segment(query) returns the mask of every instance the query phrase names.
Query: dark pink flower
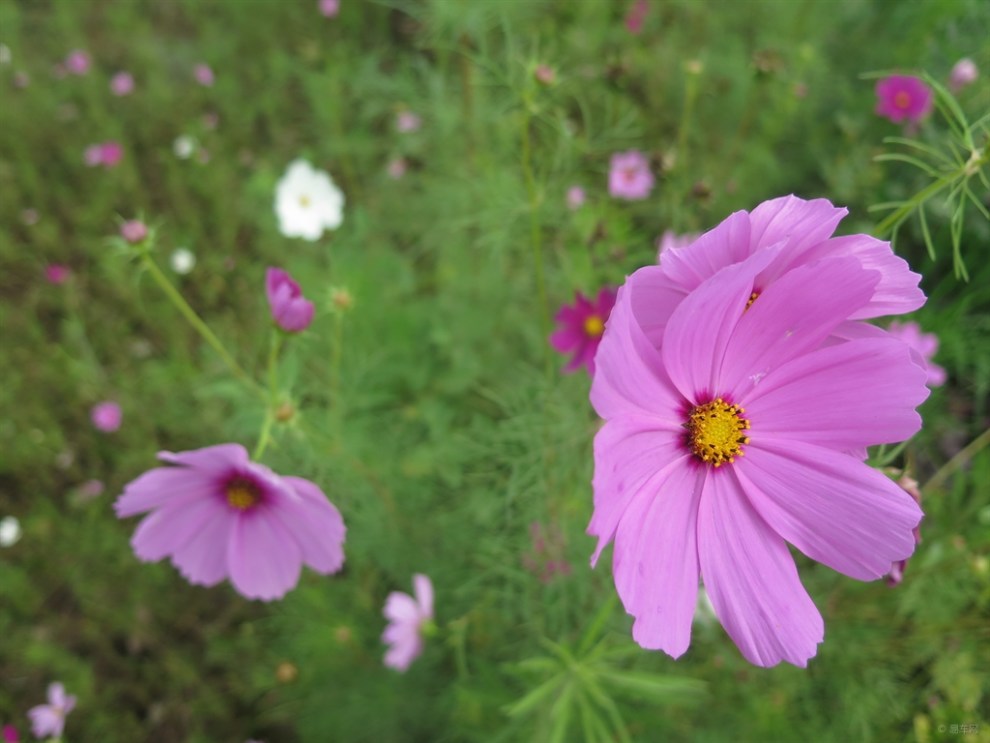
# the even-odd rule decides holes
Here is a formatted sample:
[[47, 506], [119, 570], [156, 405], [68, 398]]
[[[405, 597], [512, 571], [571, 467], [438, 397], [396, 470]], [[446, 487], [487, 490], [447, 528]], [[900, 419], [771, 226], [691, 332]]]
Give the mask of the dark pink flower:
[[564, 372], [572, 372], [584, 366], [591, 377], [595, 372], [595, 356], [616, 297], [615, 290], [611, 288], [603, 288], [593, 302], [580, 292], [576, 293], [574, 305], [564, 305], [554, 318], [559, 328], [550, 335], [550, 343], [554, 350], [562, 354], [573, 354], [572, 360], [564, 367]]
[[631, 200], [638, 200], [645, 199], [651, 192], [655, 182], [653, 174], [650, 170], [648, 158], [640, 152], [635, 150], [614, 154], [611, 159], [608, 185], [610, 195], [616, 198]]
[[108, 169], [117, 165], [123, 159], [123, 147], [119, 142], [113, 141], [109, 141], [88, 146], [84, 153], [84, 160], [86, 164], [92, 167], [101, 165]]
[[383, 612], [389, 623], [382, 636], [382, 641], [389, 646], [384, 659], [384, 666], [403, 672], [407, 670], [411, 664], [422, 652], [424, 627], [433, 620], [434, 593], [432, 583], [427, 575], [415, 574], [413, 580], [415, 598], [403, 592], [393, 592], [388, 595]]
[[110, 85], [111, 92], [117, 96], [125, 96], [130, 94], [134, 88], [134, 78], [129, 72], [118, 72], [111, 78]]
[[115, 504], [116, 515], [122, 518], [148, 512], [130, 542], [140, 560], [157, 561], [167, 556], [189, 582], [212, 587], [228, 577], [236, 590], [248, 599], [278, 600], [297, 584], [303, 563], [322, 575], [339, 572], [344, 560], [343, 546], [346, 530], [340, 514], [316, 484], [298, 477], [280, 476], [263, 465], [251, 461], [242, 445], [225, 444], [179, 453], [159, 452], [159, 459], [175, 466], [154, 468], [127, 485]]
[[330, 18], [336, 17], [338, 15], [340, 7], [340, 0], [319, 0], [319, 10], [323, 16]]
[[77, 701], [75, 696], [66, 694], [62, 683], [56, 682], [49, 685], [47, 692], [48, 704], [38, 705], [28, 710], [28, 716], [31, 721], [33, 734], [38, 738], [60, 738], [64, 732], [65, 718], [75, 706]]
[[122, 422], [122, 409], [118, 403], [111, 401], [105, 401], [99, 403], [92, 408], [90, 415], [91, 421], [94, 427], [101, 432], [110, 433], [117, 431], [120, 427]]
[[214, 83], [214, 74], [211, 68], [205, 63], [195, 65], [193, 74], [196, 82], [205, 87], [211, 87]]
[[637, 36], [641, 31], [644, 22], [649, 10], [649, 5], [648, 0], [633, 0], [626, 17], [625, 24], [628, 31]]
[[91, 65], [91, 61], [87, 52], [80, 50], [73, 50], [67, 57], [64, 63], [65, 69], [70, 73], [76, 75], [84, 75], [88, 73]]
[[878, 100], [875, 113], [896, 123], [904, 121], [918, 122], [929, 114], [933, 106], [933, 93], [924, 81], [915, 76], [895, 75], [881, 79], [877, 83], [875, 89]]
[[19, 743], [20, 739], [17, 729], [13, 725], [5, 724], [2, 729], [2, 738], [5, 743]]
[[63, 264], [51, 264], [45, 267], [45, 277], [48, 282], [55, 285], [60, 285], [66, 282], [71, 277], [71, 269], [67, 266]]
[[121, 236], [129, 243], [134, 244], [138, 244], [144, 241], [148, 235], [148, 228], [141, 220], [128, 220], [122, 224], [119, 231]]
[[927, 383], [929, 387], [935, 387], [943, 385], [948, 377], [944, 368], [936, 364], [932, 360], [938, 349], [939, 345], [938, 337], [933, 333], [924, 333], [919, 325], [914, 322], [902, 322], [894, 321], [888, 326], [888, 333], [905, 343], [917, 354], [916, 360], [922, 368], [926, 370], [928, 377]]
[[949, 80], [949, 87], [953, 92], [957, 92], [964, 87], [976, 81], [979, 74], [978, 69], [974, 62], [968, 58], [962, 58], [953, 67], [950, 73]]
[[272, 315], [277, 325], [287, 332], [300, 332], [306, 329], [312, 321], [315, 310], [315, 305], [303, 297], [299, 284], [292, 279], [287, 272], [281, 269], [270, 267], [266, 273], [266, 292]]

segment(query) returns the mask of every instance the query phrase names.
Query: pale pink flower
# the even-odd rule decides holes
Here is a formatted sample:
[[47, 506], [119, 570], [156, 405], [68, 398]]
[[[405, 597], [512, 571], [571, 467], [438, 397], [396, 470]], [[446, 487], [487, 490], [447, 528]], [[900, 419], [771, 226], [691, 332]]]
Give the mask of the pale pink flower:
[[396, 157], [389, 161], [387, 168], [387, 173], [389, 177], [395, 180], [401, 179], [407, 171], [408, 164], [404, 157]]
[[287, 272], [281, 269], [269, 267], [266, 273], [266, 292], [272, 315], [277, 325], [287, 332], [296, 333], [306, 329], [311, 324], [315, 311], [315, 304], [303, 297], [299, 284], [293, 280]]
[[148, 228], [141, 220], [128, 220], [121, 225], [119, 231], [121, 236], [130, 244], [138, 244], [144, 241], [148, 235]]
[[586, 203], [586, 192], [580, 185], [573, 185], [568, 190], [566, 194], [566, 203], [569, 209], [573, 211], [578, 209]]
[[47, 281], [54, 285], [60, 285], [65, 283], [71, 277], [71, 269], [67, 266], [63, 264], [49, 264], [45, 269], [45, 276]]
[[932, 109], [934, 101], [933, 93], [927, 84], [918, 77], [903, 75], [892, 75], [877, 81], [875, 88], [877, 99], [875, 113], [896, 123], [904, 121], [915, 123], [926, 117]]
[[677, 234], [670, 230], [666, 230], [657, 240], [656, 244], [657, 248], [657, 258], [659, 263], [663, 254], [667, 251], [672, 249], [676, 250], [685, 248], [689, 246], [699, 237], [698, 233]]
[[194, 68], [193, 74], [196, 82], [205, 87], [211, 87], [214, 83], [214, 74], [211, 68], [206, 63], [199, 63]]
[[928, 378], [927, 383], [929, 387], [935, 387], [943, 385], [947, 378], [945, 369], [931, 361], [939, 348], [939, 338], [933, 333], [924, 333], [919, 325], [914, 322], [903, 322], [893, 321], [888, 328], [888, 333], [905, 343], [916, 353], [916, 362], [927, 372]]
[[303, 563], [322, 575], [336, 573], [344, 563], [343, 547], [346, 530], [340, 514], [317, 485], [302, 478], [278, 475], [264, 465], [250, 461], [246, 450], [238, 444], [226, 444], [177, 453], [159, 452], [158, 459], [176, 466], [154, 468], [128, 484], [114, 505], [118, 517], [122, 518], [148, 512], [130, 540], [137, 556], [144, 561], [159, 561], [167, 556], [189, 582], [210, 587], [229, 577], [234, 589], [247, 598], [268, 601], [281, 598], [298, 583]]
[[590, 376], [595, 376], [595, 356], [615, 300], [615, 289], [608, 287], [602, 289], [593, 301], [584, 296], [580, 291], [576, 293], [574, 304], [562, 306], [554, 318], [558, 327], [551, 335], [549, 341], [554, 350], [562, 354], [574, 354], [562, 371], [568, 373], [584, 367]]
[[978, 68], [971, 58], [962, 58], [953, 67], [950, 73], [949, 80], [949, 87], [953, 92], [957, 92], [964, 87], [976, 81], [979, 75]]
[[93, 426], [101, 432], [110, 433], [117, 431], [120, 427], [122, 422], [122, 410], [119, 404], [113, 401], [103, 401], [94, 406], [91, 410], [90, 416]]
[[413, 580], [415, 598], [403, 592], [393, 592], [388, 595], [383, 612], [389, 623], [382, 636], [382, 641], [389, 646], [384, 659], [384, 665], [402, 672], [406, 671], [412, 662], [422, 653], [424, 626], [433, 621], [433, 608], [434, 596], [432, 583], [427, 575], [415, 574]]
[[611, 159], [608, 185], [610, 195], [616, 198], [631, 200], [641, 200], [646, 198], [652, 190], [655, 182], [654, 176], [650, 170], [649, 160], [643, 153], [635, 150], [614, 154]]
[[544, 64], [538, 64], [534, 71], [534, 78], [543, 85], [550, 86], [556, 82], [556, 71], [548, 65]]
[[319, 10], [322, 15], [329, 18], [337, 17], [340, 7], [340, 0], [319, 0]]
[[117, 96], [125, 96], [130, 94], [134, 88], [134, 77], [128, 72], [118, 72], [111, 78], [110, 85], [111, 92]]
[[396, 121], [396, 129], [401, 133], [410, 133], [418, 130], [421, 126], [422, 121], [420, 116], [408, 110], [402, 110], [397, 114]]
[[33, 734], [38, 738], [60, 738], [64, 732], [65, 718], [75, 706], [77, 701], [75, 695], [66, 695], [63, 684], [56, 682], [49, 685], [47, 692], [48, 704], [38, 705], [30, 709], [27, 714], [31, 721]]
[[73, 50], [67, 57], [64, 63], [64, 67], [69, 73], [79, 76], [84, 75], [88, 73], [91, 65], [91, 61], [87, 52], [80, 50]]

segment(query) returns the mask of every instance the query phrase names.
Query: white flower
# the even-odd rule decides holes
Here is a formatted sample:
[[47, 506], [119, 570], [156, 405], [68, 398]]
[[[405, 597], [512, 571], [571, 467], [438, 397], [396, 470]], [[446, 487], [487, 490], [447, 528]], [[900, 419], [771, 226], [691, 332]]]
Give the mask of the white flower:
[[12, 516], [7, 516], [0, 520], [0, 547], [9, 547], [15, 544], [21, 538], [21, 529], [18, 519]]
[[170, 264], [173, 271], [178, 274], [183, 275], [187, 274], [192, 270], [196, 263], [196, 257], [188, 248], [180, 247], [173, 251], [170, 257]]
[[175, 155], [181, 159], [188, 159], [195, 151], [196, 147], [196, 143], [195, 139], [187, 135], [182, 135], [175, 139], [173, 143], [173, 151]]
[[335, 229], [341, 224], [343, 216], [344, 195], [326, 172], [316, 170], [306, 161], [299, 159], [291, 163], [276, 188], [275, 208], [281, 233], [287, 237], [299, 237], [311, 241], [319, 239], [325, 229]]

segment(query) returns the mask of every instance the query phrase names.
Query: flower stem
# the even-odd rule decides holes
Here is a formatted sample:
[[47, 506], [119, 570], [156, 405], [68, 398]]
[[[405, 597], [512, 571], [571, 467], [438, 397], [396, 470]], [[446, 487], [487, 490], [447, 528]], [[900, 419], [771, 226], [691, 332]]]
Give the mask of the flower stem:
[[274, 421], [278, 390], [277, 381], [277, 361], [282, 342], [282, 333], [277, 329], [273, 329], [269, 349], [267, 364], [268, 394], [268, 404], [266, 409], [265, 416], [256, 446], [252, 456], [253, 461], [259, 461], [270, 440], [271, 429]]
[[[530, 127], [531, 123], [530, 112], [530, 100], [527, 94], [524, 98], [525, 109], [522, 119], [521, 139], [522, 151], [522, 165], [526, 188], [530, 214], [530, 239], [533, 256], [534, 270], [540, 306], [540, 319], [543, 338], [547, 339], [551, 333], [550, 316], [545, 284], [540, 225], [538, 214], [539, 201], [536, 183], [532, 165]], [[548, 353], [544, 353], [545, 364], [548, 377], [552, 376], [552, 363]]]
[[949, 460], [927, 481], [920, 487], [923, 492], [931, 488], [938, 488], [953, 474], [964, 465], [983, 448], [990, 444], [990, 427], [979, 436], [958, 452]]

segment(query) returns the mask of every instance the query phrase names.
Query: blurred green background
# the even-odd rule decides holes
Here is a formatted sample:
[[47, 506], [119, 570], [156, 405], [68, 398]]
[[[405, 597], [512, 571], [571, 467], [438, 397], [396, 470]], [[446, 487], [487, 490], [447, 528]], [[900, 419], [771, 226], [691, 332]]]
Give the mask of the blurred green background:
[[[550, 311], [656, 260], [656, 239], [664, 230], [697, 231], [779, 194], [824, 197], [851, 210], [840, 232], [872, 232], [880, 216], [868, 206], [909, 197], [927, 184], [925, 175], [903, 163], [874, 161], [903, 129], [874, 115], [872, 71], [925, 71], [942, 82], [958, 58], [970, 56], [985, 76], [958, 94], [971, 121], [990, 110], [990, 10], [982, 0], [746, 2], [649, 1], [638, 33], [626, 26], [635, 3], [605, 1], [434, 0], [427, 2], [341, 0], [339, 14], [326, 18], [314, 2], [158, 0], [2, 0], [0, 87], [0, 366], [0, 515], [20, 519], [21, 541], [0, 551], [0, 719], [29, 736], [25, 714], [54, 679], [80, 698], [67, 723], [66, 741], [377, 741], [691, 740], [696, 741], [990, 741], [990, 453], [959, 454], [990, 425], [990, 228], [974, 209], [964, 219], [962, 249], [971, 280], [954, 278], [947, 208], [933, 200], [927, 215], [936, 257], [927, 252], [917, 220], [906, 221], [894, 246], [922, 276], [930, 302], [913, 317], [942, 340], [937, 359], [950, 376], [922, 407], [926, 427], [897, 460], [924, 486], [923, 540], [900, 586], [861, 584], [800, 558], [802, 577], [826, 620], [826, 640], [807, 669], [750, 667], [718, 625], [697, 624], [690, 653], [678, 661], [637, 648], [614, 595], [608, 558], [590, 571], [591, 442], [598, 423], [587, 401], [587, 375], [563, 376], [548, 346], [533, 257], [534, 239], [541, 245]], [[317, 481], [343, 513], [349, 529], [345, 571], [329, 579], [306, 571], [298, 588], [275, 605], [246, 601], [229, 588], [190, 587], [170, 564], [142, 565], [127, 545], [136, 521], [118, 522], [110, 505], [125, 484], [154, 464], [154, 453], [235, 441], [251, 446], [264, 414], [141, 269], [110, 239], [122, 220], [140, 216], [156, 228], [157, 260], [246, 368], [261, 375], [270, 321], [262, 285], [266, 265], [289, 269], [319, 308], [312, 328], [293, 342], [280, 373], [284, 396], [301, 412], [276, 430], [267, 465]], [[329, 171], [347, 196], [343, 226], [314, 244], [282, 237], [273, 210], [274, 183], [297, 156]], [[432, 576], [440, 633], [404, 676], [382, 667], [382, 606], [389, 590], [409, 591], [414, 571]], [[617, 203], [606, 194], [608, 159], [626, 148], [647, 152], [660, 178], [649, 200]], [[104, 398], [121, 403], [124, 425], [111, 435], [93, 429], [88, 410]], [[112, 169], [86, 167], [84, 149], [109, 139], [123, 144], [124, 160]], [[76, 48], [93, 60], [86, 75], [62, 74], [55, 68]], [[949, 127], [935, 114], [913, 136], [938, 146]], [[120, 70], [134, 75], [132, 94], [112, 96], [109, 79]], [[196, 255], [188, 275], [167, 269], [180, 246]], [[397, 132], [396, 115], [408, 110], [423, 118], [417, 132]], [[586, 188], [588, 204], [571, 212], [564, 195], [573, 184]], [[355, 299], [350, 312], [335, 312], [330, 294], [343, 286]], [[60, 286], [44, 280], [49, 264], [67, 264], [72, 277]], [[197, 63], [213, 69], [212, 87], [194, 81]], [[546, 561], [566, 561], [569, 569], [547, 578]], [[538, 64], [553, 68], [552, 84], [535, 79]], [[399, 179], [387, 171], [397, 157], [407, 166]], [[549, 538], [534, 545], [533, 523]]]

